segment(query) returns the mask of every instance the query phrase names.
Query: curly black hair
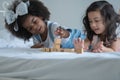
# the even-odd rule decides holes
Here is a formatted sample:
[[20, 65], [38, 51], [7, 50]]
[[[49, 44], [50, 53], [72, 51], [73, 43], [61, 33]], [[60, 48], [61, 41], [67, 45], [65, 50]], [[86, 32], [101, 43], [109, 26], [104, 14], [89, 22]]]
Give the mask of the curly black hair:
[[83, 23], [87, 32], [87, 37], [91, 42], [93, 38], [93, 35], [96, 35], [92, 30], [90, 27], [89, 21], [88, 18], [88, 13], [92, 11], [98, 11], [99, 10], [101, 15], [102, 15], [104, 23], [105, 23], [105, 29], [106, 27], [105, 34], [102, 39], [102, 41], [106, 42], [106, 40], [110, 43], [111, 43], [116, 40], [116, 32], [115, 34], [116, 28], [119, 26], [115, 23], [120, 23], [120, 15], [117, 14], [114, 9], [112, 5], [106, 1], [102, 0], [104, 1], [96, 1], [94, 2], [87, 8], [85, 16], [83, 19]]
[[[43, 20], [49, 20], [50, 14], [50, 13], [47, 7], [39, 0], [29, 0], [30, 6], [29, 4], [28, 9], [28, 14], [22, 16], [18, 16], [16, 20], [16, 21], [9, 25], [8, 24], [5, 19], [5, 27], [15, 36], [19, 38], [21, 38], [25, 40], [29, 40], [32, 36], [33, 34], [26, 30], [23, 26], [23, 24], [28, 15], [36, 16], [39, 17], [43, 17]], [[21, 1], [25, 2], [29, 1], [27, 0], [15, 0], [12, 4], [8, 9], [9, 10], [11, 10], [15, 12], [17, 6]], [[15, 32], [14, 27], [17, 22], [17, 24], [19, 28], [17, 32], [16, 30]]]

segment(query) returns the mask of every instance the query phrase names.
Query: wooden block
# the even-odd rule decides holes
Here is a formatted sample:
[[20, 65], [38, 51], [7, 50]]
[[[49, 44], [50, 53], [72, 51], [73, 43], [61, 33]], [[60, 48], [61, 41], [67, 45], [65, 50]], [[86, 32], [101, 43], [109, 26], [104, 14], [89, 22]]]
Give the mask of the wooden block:
[[84, 49], [82, 48], [78, 50], [75, 50], [75, 52], [79, 53], [83, 53], [84, 51]]
[[48, 52], [70, 52], [83, 53], [84, 51], [84, 49], [82, 48], [78, 50], [70, 49], [64, 48], [66, 49], [62, 48], [57, 48], [59, 49], [55, 48], [41, 48], [41, 51]]
[[74, 52], [74, 49], [64, 49], [64, 52]]
[[60, 52], [64, 52], [64, 49], [62, 48], [60, 48]]
[[56, 52], [58, 50], [55, 48], [51, 48], [51, 52]]
[[45, 48], [45, 52], [50, 52], [50, 48]]
[[59, 49], [60, 49], [60, 45], [54, 45], [54, 48]]
[[53, 52], [54, 51], [52, 47], [51, 49], [50, 47], [49, 52]]
[[40, 48], [41, 51], [45, 52], [45, 48]]
[[54, 44], [61, 44], [61, 39], [60, 38], [56, 38], [54, 42]]

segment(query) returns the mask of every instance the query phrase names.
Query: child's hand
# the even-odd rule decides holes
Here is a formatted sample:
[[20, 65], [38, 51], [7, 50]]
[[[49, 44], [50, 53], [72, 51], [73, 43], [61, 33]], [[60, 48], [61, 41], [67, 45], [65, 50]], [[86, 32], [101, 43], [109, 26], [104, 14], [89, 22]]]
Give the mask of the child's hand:
[[61, 37], [61, 38], [65, 38], [69, 37], [69, 32], [63, 28], [59, 27], [58, 27], [55, 32], [55, 35], [57, 35]]
[[99, 53], [104, 52], [105, 48], [107, 48], [103, 45], [103, 41], [101, 41], [97, 43], [94, 47], [93, 51], [91, 51], [97, 53], [98, 52]]
[[81, 38], [77, 38], [79, 39], [75, 39], [74, 42], [74, 46], [75, 50], [81, 50], [79, 49], [84, 48], [84, 40], [81, 40]]
[[36, 44], [30, 47], [33, 48], [40, 48], [44, 47], [44, 45], [39, 43], [37, 44]]

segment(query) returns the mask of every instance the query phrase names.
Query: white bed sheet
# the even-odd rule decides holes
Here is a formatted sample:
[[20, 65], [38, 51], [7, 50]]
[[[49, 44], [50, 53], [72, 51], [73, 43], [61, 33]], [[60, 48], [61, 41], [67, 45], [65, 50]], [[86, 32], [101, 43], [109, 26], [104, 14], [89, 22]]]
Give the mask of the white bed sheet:
[[40, 50], [42, 49], [37, 48], [39, 49], [25, 48], [1, 48], [0, 51], [0, 56], [7, 57], [23, 58], [26, 59], [73, 59], [83, 57], [94, 57], [109, 58], [120, 58], [120, 53], [119, 52], [115, 52], [111, 53], [113, 52], [109, 53], [97, 53], [85, 52], [81, 54], [78, 54], [74, 52], [44, 52]]
[[4, 28], [0, 30], [0, 48], [24, 48], [22, 47], [27, 48], [28, 48], [32, 46], [33, 44], [33, 42], [32, 37], [29, 41], [25, 41], [22, 39], [17, 38], [10, 33], [7, 29]]
[[66, 52], [41, 52], [40, 49], [21, 48], [3, 48], [1, 49], [0, 50], [0, 80], [120, 80], [120, 54], [119, 52], [111, 53], [94, 53], [84, 52], [83, 54], [79, 54]]

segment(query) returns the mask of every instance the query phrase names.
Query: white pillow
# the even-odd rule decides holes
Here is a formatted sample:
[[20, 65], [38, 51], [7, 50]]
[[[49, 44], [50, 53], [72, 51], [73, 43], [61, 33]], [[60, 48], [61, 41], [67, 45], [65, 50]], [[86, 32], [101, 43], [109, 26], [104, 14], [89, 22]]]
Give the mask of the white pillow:
[[33, 41], [31, 38], [29, 42], [28, 41], [24, 42], [24, 40], [17, 38], [11, 35], [13, 34], [9, 34], [11, 33], [6, 30], [6, 29], [2, 29], [1, 31], [0, 29], [0, 48], [29, 48], [33, 45]]

